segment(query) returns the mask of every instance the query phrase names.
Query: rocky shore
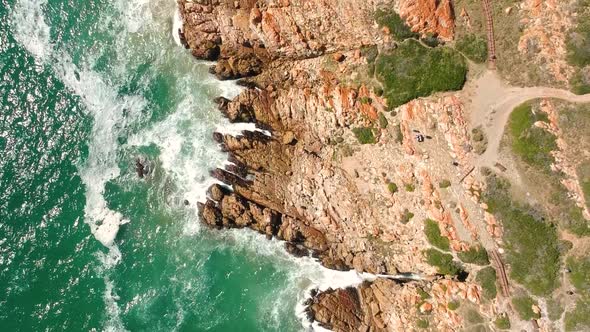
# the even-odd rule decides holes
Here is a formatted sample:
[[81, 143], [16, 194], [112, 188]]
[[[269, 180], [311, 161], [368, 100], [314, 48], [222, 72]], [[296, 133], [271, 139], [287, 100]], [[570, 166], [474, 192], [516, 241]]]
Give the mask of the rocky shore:
[[[214, 185], [209, 188], [207, 201], [198, 205], [202, 222], [217, 228], [249, 228], [284, 241], [288, 251], [297, 256], [314, 255], [325, 266], [332, 269], [387, 274], [414, 272], [434, 277], [428, 281], [401, 283], [383, 277], [354, 288], [329, 290], [315, 294], [307, 302], [309, 318], [334, 331], [399, 331], [419, 327], [445, 331], [481, 325], [468, 319], [471, 311], [490, 318], [507, 309], [505, 302], [481, 301], [482, 288], [473, 276], [487, 265], [469, 262], [460, 268], [455, 262], [460, 253], [471, 252], [480, 246], [495, 248], [502, 243], [503, 230], [480, 196], [485, 187], [475, 161], [488, 143], [479, 130], [471, 128], [466, 107], [471, 97], [468, 91], [448, 92], [392, 106], [383, 95], [384, 80], [375, 75], [375, 57], [397, 48], [395, 26], [376, 24], [376, 13], [383, 8], [392, 9], [422, 44], [452, 41], [455, 31], [455, 10], [450, 0], [346, 0], [178, 0], [183, 23], [180, 39], [196, 58], [215, 61], [209, 71], [221, 80], [236, 79], [246, 88], [234, 99], [217, 98], [218, 109], [232, 122], [254, 122], [260, 130], [235, 136], [214, 133], [214, 138], [229, 155], [230, 165], [213, 171], [212, 175], [226, 185]], [[460, 311], [454, 311], [457, 302], [463, 303]], [[460, 16], [470, 18], [464, 8]], [[429, 249], [435, 246], [446, 252]], [[436, 243], [440, 237], [443, 247]]]

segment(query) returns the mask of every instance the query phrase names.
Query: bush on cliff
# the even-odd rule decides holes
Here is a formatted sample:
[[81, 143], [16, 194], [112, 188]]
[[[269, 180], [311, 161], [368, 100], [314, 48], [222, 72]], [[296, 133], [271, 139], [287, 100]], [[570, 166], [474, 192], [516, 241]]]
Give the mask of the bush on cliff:
[[377, 23], [381, 26], [387, 27], [395, 40], [402, 41], [409, 38], [417, 38], [418, 34], [411, 31], [410, 27], [404, 21], [396, 12], [392, 10], [386, 11], [380, 9], [376, 12], [375, 16]]
[[569, 33], [566, 40], [567, 54], [567, 59], [570, 64], [580, 67], [583, 67], [590, 64], [590, 15], [581, 15], [578, 23], [575, 28], [571, 31]]
[[487, 252], [483, 246], [479, 245], [471, 247], [468, 251], [460, 252], [457, 255], [463, 262], [472, 264], [481, 265], [489, 265], [489, 260]]
[[497, 294], [496, 281], [497, 278], [495, 269], [490, 266], [480, 270], [477, 274], [476, 281], [481, 285], [483, 292], [484, 297], [490, 300], [495, 298]]
[[435, 92], [461, 90], [466, 80], [467, 67], [463, 58], [459, 53], [452, 49], [447, 47], [429, 48], [425, 47], [415, 40], [407, 40], [390, 53], [380, 55], [376, 61], [376, 76], [384, 84], [384, 95], [387, 99], [390, 108], [394, 108], [416, 98], [430, 95]]
[[425, 251], [427, 263], [438, 268], [438, 273], [441, 274], [454, 276], [459, 275], [463, 273], [461, 266], [457, 262], [453, 261], [453, 255], [447, 254], [435, 249], [428, 249]]
[[540, 296], [550, 294], [559, 284], [560, 253], [556, 227], [545, 220], [545, 216], [528, 205], [513, 201], [510, 191], [510, 184], [506, 179], [496, 176], [490, 176], [487, 180], [487, 189], [482, 196], [488, 207], [489, 211], [502, 221], [504, 228], [504, 237], [507, 260], [511, 267], [510, 277], [515, 281], [523, 285], [535, 295]]
[[434, 246], [442, 250], [449, 251], [450, 249], [449, 239], [441, 235], [441, 232], [437, 222], [427, 218], [424, 222], [424, 231], [427, 238], [430, 243]]
[[455, 46], [457, 50], [464, 54], [467, 58], [477, 63], [482, 63], [486, 61], [487, 57], [487, 44], [486, 39], [479, 36], [473, 34], [469, 34], [458, 40]]
[[370, 127], [360, 127], [358, 128], [353, 128], [352, 130], [358, 141], [362, 144], [372, 144], [376, 143], [376, 139], [374, 133], [374, 129]]

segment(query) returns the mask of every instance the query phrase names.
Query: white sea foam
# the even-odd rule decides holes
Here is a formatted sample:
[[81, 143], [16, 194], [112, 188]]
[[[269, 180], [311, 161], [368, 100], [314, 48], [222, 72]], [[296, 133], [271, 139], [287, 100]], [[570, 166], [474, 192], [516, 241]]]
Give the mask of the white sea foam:
[[183, 23], [177, 1], [173, 0], [175, 4], [175, 10], [173, 18], [172, 31], [172, 35], [175, 42], [178, 46], [183, 46], [181, 42], [179, 32], [184, 30], [183, 29]]
[[50, 28], [46, 23], [44, 19], [43, 7], [47, 4], [47, 0], [19, 0], [12, 13], [11, 21], [15, 37], [18, 42], [40, 62], [45, 61], [51, 52], [50, 35]]

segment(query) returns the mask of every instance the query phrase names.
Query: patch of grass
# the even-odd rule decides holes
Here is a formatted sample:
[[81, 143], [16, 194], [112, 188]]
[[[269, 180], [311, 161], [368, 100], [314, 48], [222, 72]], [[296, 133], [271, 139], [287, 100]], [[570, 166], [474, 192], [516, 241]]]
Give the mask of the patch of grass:
[[375, 144], [376, 142], [376, 138], [374, 132], [374, 128], [368, 127], [360, 127], [358, 128], [353, 128], [352, 130], [358, 141], [362, 144]]
[[448, 302], [448, 309], [452, 311], [457, 310], [460, 306], [460, 302], [458, 301], [450, 301], [452, 302]]
[[570, 64], [580, 67], [583, 67], [590, 64], [590, 15], [580, 15], [577, 23], [573, 29], [568, 34], [566, 39], [567, 59]]
[[487, 252], [483, 246], [480, 245], [471, 247], [468, 251], [460, 252], [457, 254], [459, 258], [462, 262], [473, 264], [484, 266], [489, 264], [489, 260]]
[[449, 254], [443, 253], [441, 251], [434, 249], [427, 249], [425, 252], [428, 264], [429, 264], [438, 268], [438, 273], [441, 274], [454, 276], [464, 272], [458, 262], [453, 261], [453, 256]]
[[497, 317], [494, 323], [497, 328], [501, 330], [509, 330], [511, 327], [510, 321], [508, 316], [504, 315], [502, 316]]
[[532, 306], [537, 304], [531, 297], [527, 296], [520, 296], [516, 297], [513, 297], [512, 302], [514, 308], [522, 320], [528, 321], [532, 319], [536, 319], [540, 318], [540, 314], [535, 313], [532, 308]]
[[439, 183], [439, 188], [443, 189], [447, 188], [451, 186], [451, 184], [450, 180], [446, 179], [444, 179], [440, 182]]
[[407, 209], [404, 209], [404, 211], [401, 217], [401, 221], [403, 224], [407, 224], [414, 216], [414, 214]]
[[457, 41], [455, 46], [457, 50], [464, 54], [467, 58], [477, 63], [484, 63], [487, 59], [487, 43], [486, 39], [481, 37], [474, 34], [469, 34], [464, 36]]
[[463, 86], [466, 79], [467, 67], [463, 57], [456, 51], [447, 47], [429, 48], [425, 47], [415, 40], [407, 40], [390, 53], [379, 56], [376, 62], [376, 76], [384, 84], [384, 95], [388, 101], [389, 107], [396, 107], [416, 98], [430, 95], [435, 92], [460, 90]]
[[429, 321], [425, 319], [419, 319], [416, 323], [416, 325], [418, 328], [425, 329], [429, 327]]
[[552, 134], [541, 128], [534, 126], [535, 121], [547, 121], [547, 117], [545, 113], [533, 114], [531, 103], [524, 103], [514, 109], [510, 116], [508, 127], [511, 139], [511, 145], [513, 153], [522, 159], [527, 165], [541, 169], [551, 173], [550, 165], [554, 162], [554, 157], [549, 153], [557, 148], [556, 139]]
[[551, 298], [547, 300], [547, 308], [548, 318], [552, 321], [556, 321], [560, 319], [564, 311], [563, 305], [557, 300], [552, 298]]
[[415, 187], [414, 184], [405, 184], [405, 190], [408, 192], [413, 192], [415, 191]]
[[395, 11], [391, 10], [384, 10], [380, 9], [376, 11], [375, 18], [378, 24], [381, 26], [387, 27], [395, 40], [402, 41], [409, 38], [417, 38], [418, 34], [411, 31], [410, 27], [406, 23]]
[[586, 94], [590, 93], [590, 67], [586, 67], [586, 69], [580, 69], [576, 71], [570, 80], [570, 86], [572, 92], [579, 95]]
[[431, 298], [430, 294], [429, 294], [421, 288], [417, 288], [417, 292], [421, 299], [423, 301], [427, 299]]
[[401, 128], [399, 124], [398, 124], [394, 126], [394, 139], [396, 143], [401, 144], [403, 141], [403, 134], [401, 130]]
[[588, 160], [580, 164], [577, 169], [577, 175], [579, 179], [587, 206], [590, 208], [590, 160]]
[[569, 275], [572, 284], [580, 291], [586, 292], [590, 292], [590, 257], [587, 256], [583, 257], [576, 257], [570, 256], [567, 260], [567, 267], [572, 271]]
[[380, 128], [384, 129], [387, 128], [388, 124], [388, 121], [385, 115], [381, 112], [380, 112], [378, 116], [378, 119]]
[[474, 309], [470, 309], [465, 313], [465, 317], [466, 321], [472, 324], [480, 324], [484, 322], [484, 320], [482, 316], [475, 310]]
[[482, 287], [484, 297], [490, 300], [495, 298], [497, 294], [496, 281], [496, 272], [494, 268], [490, 266], [482, 269], [477, 273], [476, 280]]
[[389, 184], [388, 182], [387, 188], [388, 186], [388, 191], [393, 194], [397, 192], [398, 190], [398, 188], [396, 184], [392, 182], [390, 182]]
[[559, 275], [560, 260], [559, 243], [555, 226], [543, 220], [542, 214], [527, 205], [522, 205], [512, 200], [509, 190], [510, 184], [506, 179], [496, 176], [489, 176], [487, 180], [487, 189], [482, 196], [487, 205], [489, 211], [502, 221], [504, 228], [504, 238], [507, 260], [511, 267], [510, 277], [527, 288], [535, 295], [549, 295], [559, 284]]
[[578, 300], [574, 309], [570, 312], [566, 312], [564, 322], [565, 320], [565, 331], [586, 331], [590, 330], [590, 300], [586, 297]]
[[446, 251], [450, 251], [450, 243], [449, 239], [441, 235], [441, 232], [438, 223], [430, 219], [426, 219], [424, 222], [424, 231], [427, 238], [430, 243], [434, 246], [442, 250]]

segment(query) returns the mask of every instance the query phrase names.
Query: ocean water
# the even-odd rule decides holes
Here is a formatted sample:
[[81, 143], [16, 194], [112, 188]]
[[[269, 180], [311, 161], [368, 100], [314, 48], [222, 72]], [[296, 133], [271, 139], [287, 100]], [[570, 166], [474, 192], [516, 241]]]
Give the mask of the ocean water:
[[[224, 164], [226, 157], [210, 138], [213, 130], [236, 131], [218, 113], [210, 100], [217, 95], [233, 96], [240, 91], [230, 82], [219, 83], [207, 74], [207, 64], [197, 61], [174, 40], [173, 27], [179, 27], [174, 0], [0, 0], [0, 286], [0, 331], [296, 331], [310, 329], [301, 318], [301, 304], [310, 288], [345, 285], [361, 282], [358, 274], [327, 271], [311, 259], [297, 259], [285, 253], [281, 243], [244, 230], [211, 230], [201, 226], [196, 215], [196, 202], [205, 198], [205, 190], [214, 180], [208, 175], [211, 169]], [[134, 168], [137, 157], [150, 165], [151, 173], [146, 179], [138, 179]]]

